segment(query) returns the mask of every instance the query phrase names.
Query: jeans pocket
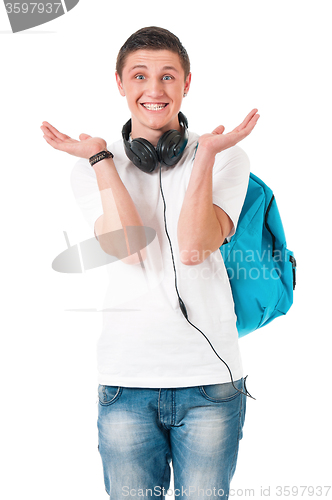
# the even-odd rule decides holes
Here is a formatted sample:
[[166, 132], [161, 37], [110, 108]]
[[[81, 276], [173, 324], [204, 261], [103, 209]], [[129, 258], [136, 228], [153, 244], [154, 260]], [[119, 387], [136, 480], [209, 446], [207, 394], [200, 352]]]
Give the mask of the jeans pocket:
[[216, 402], [225, 402], [233, 400], [241, 394], [237, 389], [243, 392], [243, 380], [242, 378], [234, 382], [234, 387], [232, 382], [216, 384], [201, 386], [199, 388], [200, 392], [205, 399], [209, 401]]
[[122, 392], [123, 388], [119, 386], [113, 386], [103, 385], [99, 384], [98, 389], [98, 393], [99, 403], [104, 406], [108, 406], [112, 404], [117, 400], [118, 400]]

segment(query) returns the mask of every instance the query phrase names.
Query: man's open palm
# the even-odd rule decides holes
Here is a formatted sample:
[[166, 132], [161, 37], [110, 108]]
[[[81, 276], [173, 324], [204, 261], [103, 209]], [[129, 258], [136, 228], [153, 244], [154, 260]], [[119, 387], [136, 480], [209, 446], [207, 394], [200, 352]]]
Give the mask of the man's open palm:
[[221, 125], [214, 129], [212, 133], [200, 136], [199, 141], [199, 146], [206, 149], [210, 153], [214, 155], [233, 146], [248, 136], [255, 126], [258, 120], [260, 115], [257, 114], [258, 109], [253, 109], [239, 126], [227, 134], [223, 134], [225, 127]]
[[79, 137], [81, 139], [78, 141], [60, 132], [48, 122], [44, 121], [42, 126], [40, 127], [44, 134], [44, 138], [53, 148], [81, 158], [87, 158], [87, 159], [101, 151], [106, 149], [106, 142], [104, 139], [97, 137], [92, 137], [89, 135], [81, 133]]

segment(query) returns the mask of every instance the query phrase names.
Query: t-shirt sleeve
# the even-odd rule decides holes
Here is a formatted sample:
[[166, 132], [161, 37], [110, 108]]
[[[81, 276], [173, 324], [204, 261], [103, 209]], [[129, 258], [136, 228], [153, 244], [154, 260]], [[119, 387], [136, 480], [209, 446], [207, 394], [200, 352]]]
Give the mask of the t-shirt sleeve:
[[238, 146], [234, 146], [216, 155], [215, 163], [213, 169], [213, 203], [225, 211], [233, 223], [233, 227], [231, 231], [227, 236], [229, 238], [235, 233], [238, 221], [245, 198], [249, 182], [250, 168], [250, 162], [246, 153]]
[[80, 158], [75, 164], [72, 170], [70, 180], [73, 193], [77, 203], [85, 219], [92, 229], [94, 229], [94, 225], [97, 219], [103, 214], [103, 210], [101, 198], [96, 176], [94, 169], [90, 165], [88, 160]]

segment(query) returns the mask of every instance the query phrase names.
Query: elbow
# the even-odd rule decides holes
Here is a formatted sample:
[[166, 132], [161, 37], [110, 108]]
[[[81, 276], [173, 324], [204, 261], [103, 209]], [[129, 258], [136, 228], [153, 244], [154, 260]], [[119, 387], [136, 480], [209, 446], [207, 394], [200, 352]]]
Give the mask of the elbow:
[[180, 257], [181, 263], [187, 266], [193, 266], [198, 265], [204, 262], [211, 254], [211, 250], [197, 249], [182, 249], [180, 252]]
[[135, 265], [142, 264], [147, 258], [146, 251], [145, 247], [142, 251], [132, 254], [126, 257], [121, 259], [121, 260], [124, 264], [131, 265]]
[[191, 259], [181, 259], [182, 264], [186, 265], [187, 266], [192, 266], [200, 264], [203, 261]]
[[99, 240], [100, 247], [104, 253], [114, 258], [114, 260], [118, 260], [128, 265], [136, 265], [141, 263], [146, 260], [147, 256], [146, 248], [144, 248], [140, 251], [131, 254], [126, 250], [115, 248], [109, 245], [103, 245]]
[[126, 230], [118, 230], [99, 234], [97, 238], [101, 249], [108, 255], [113, 257], [115, 260], [119, 260], [126, 264], [131, 265], [139, 264], [148, 258], [146, 248], [147, 242], [144, 234], [134, 232], [129, 239]]
[[[180, 253], [180, 257], [181, 263], [187, 266], [191, 266], [196, 265], [200, 263], [200, 260], [195, 252], [193, 252], [192, 252], [187, 249], [183, 249]], [[196, 256], [195, 257], [194, 253], [196, 254]]]
[[200, 240], [202, 241], [197, 241], [191, 244], [187, 242], [186, 246], [180, 246], [180, 259], [182, 264], [189, 266], [193, 266], [198, 265], [204, 262], [213, 253], [219, 249], [222, 244], [222, 237], [218, 236], [212, 240], [214, 241], [208, 241]]

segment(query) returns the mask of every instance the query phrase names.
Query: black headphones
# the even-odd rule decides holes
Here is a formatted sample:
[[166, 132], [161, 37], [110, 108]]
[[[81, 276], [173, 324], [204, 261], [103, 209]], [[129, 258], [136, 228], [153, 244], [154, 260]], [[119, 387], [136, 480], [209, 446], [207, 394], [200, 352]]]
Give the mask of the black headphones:
[[147, 140], [143, 138], [137, 138], [129, 142], [129, 137], [131, 130], [131, 118], [123, 127], [122, 134], [126, 155], [139, 169], [147, 173], [152, 173], [160, 162], [163, 166], [171, 167], [178, 163], [182, 156], [188, 141], [188, 123], [187, 118], [179, 111], [178, 117], [181, 130], [180, 132], [176, 130], [172, 129], [164, 133], [159, 140], [156, 148]]

